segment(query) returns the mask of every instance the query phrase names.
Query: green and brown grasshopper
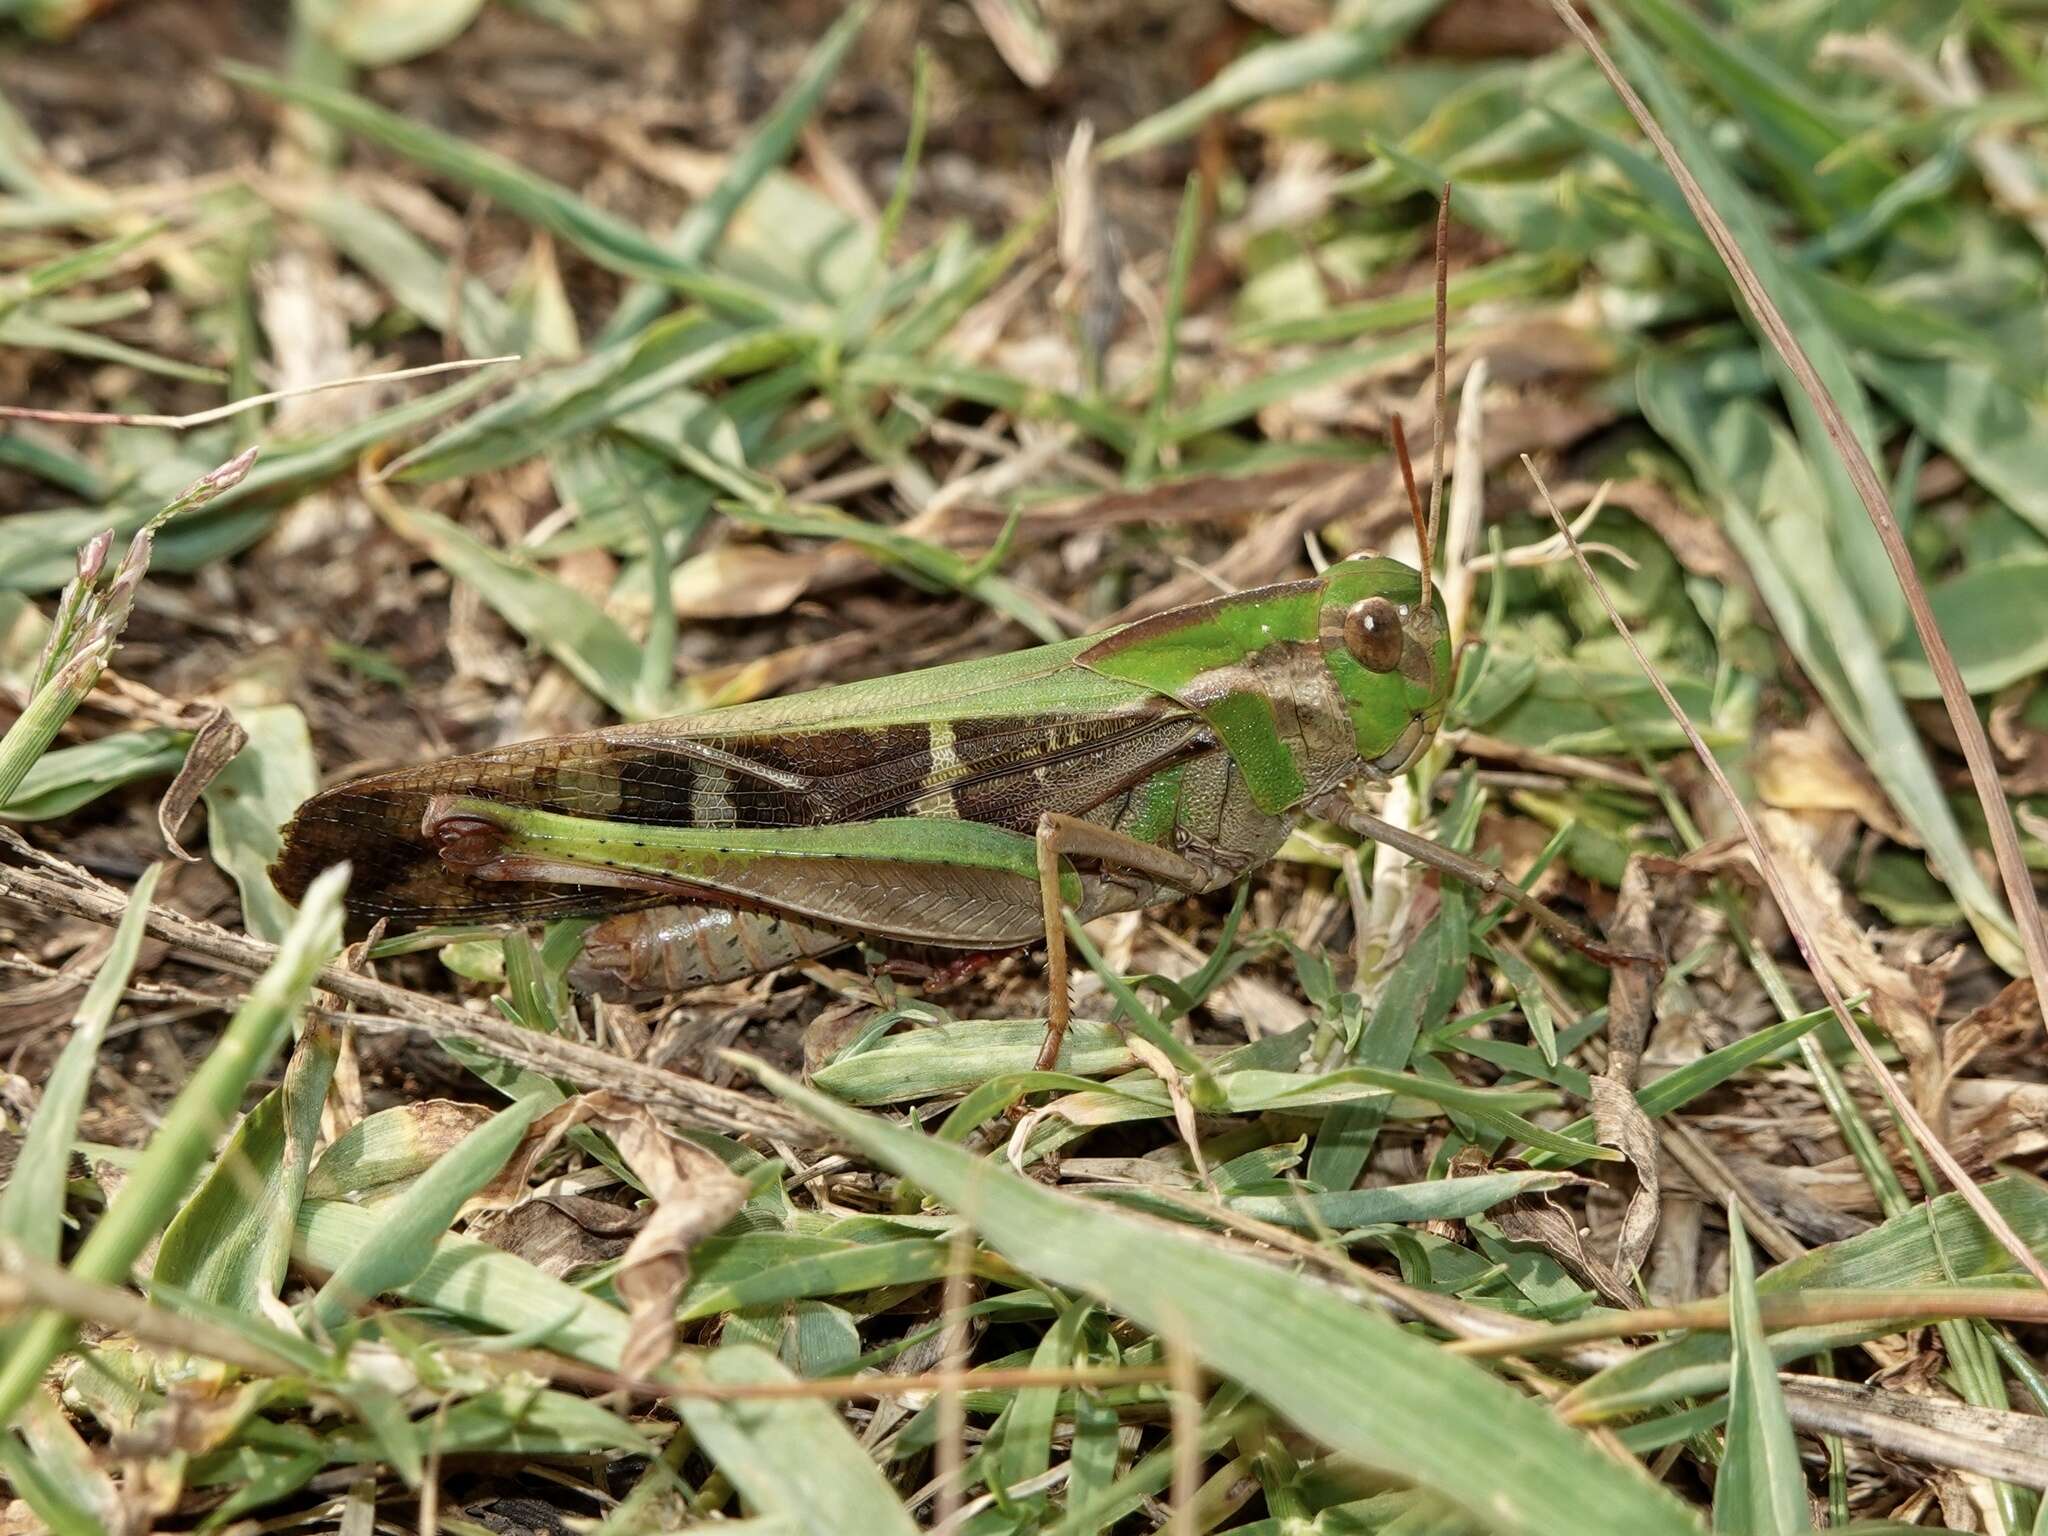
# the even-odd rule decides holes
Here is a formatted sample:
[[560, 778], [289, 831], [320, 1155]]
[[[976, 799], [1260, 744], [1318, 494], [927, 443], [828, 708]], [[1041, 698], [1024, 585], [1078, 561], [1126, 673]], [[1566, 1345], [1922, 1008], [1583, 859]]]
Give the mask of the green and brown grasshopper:
[[355, 867], [348, 900], [354, 914], [403, 922], [529, 921], [612, 912], [588, 936], [573, 979], [605, 995], [664, 993], [765, 971], [866, 938], [979, 951], [1049, 941], [1049, 1063], [1067, 1022], [1062, 906], [1085, 919], [1222, 888], [1271, 858], [1299, 817], [1351, 780], [1398, 774], [1432, 738], [1446, 706], [1453, 670], [1444, 610], [1415, 569], [1387, 557], [1343, 559], [1319, 576], [1184, 606], [1099, 636], [766, 701], [483, 752], [354, 780], [324, 791], [298, 809], [272, 876], [293, 900], [322, 868], [345, 859]]

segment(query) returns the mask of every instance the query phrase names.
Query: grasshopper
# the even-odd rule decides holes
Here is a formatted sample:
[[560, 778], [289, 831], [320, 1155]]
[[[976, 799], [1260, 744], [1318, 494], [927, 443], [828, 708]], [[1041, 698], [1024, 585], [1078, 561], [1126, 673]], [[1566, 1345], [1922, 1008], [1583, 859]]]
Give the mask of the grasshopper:
[[272, 876], [294, 901], [322, 868], [346, 858], [355, 869], [347, 901], [357, 917], [405, 922], [532, 921], [611, 913], [588, 933], [572, 981], [612, 997], [662, 994], [759, 973], [866, 938], [983, 952], [1048, 941], [1050, 1001], [1045, 1063], [1055, 1061], [1068, 1016], [1062, 907], [1085, 919], [1224, 888], [1272, 857], [1303, 813], [1349, 782], [1400, 773], [1434, 736], [1450, 693], [1452, 661], [1444, 609], [1416, 570], [1388, 557], [1345, 558], [1317, 577], [1218, 597], [1079, 640], [754, 703], [487, 751], [352, 780], [315, 795], [297, 810]]

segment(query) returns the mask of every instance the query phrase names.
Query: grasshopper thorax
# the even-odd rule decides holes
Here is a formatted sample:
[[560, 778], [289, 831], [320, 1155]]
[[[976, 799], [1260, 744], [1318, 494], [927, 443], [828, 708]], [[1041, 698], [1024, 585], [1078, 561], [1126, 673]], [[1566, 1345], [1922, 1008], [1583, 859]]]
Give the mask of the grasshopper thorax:
[[1448, 632], [1439, 603], [1425, 604], [1417, 571], [1385, 556], [1359, 556], [1337, 563], [1318, 578], [1242, 592], [1175, 609], [1113, 632], [1074, 658], [1080, 665], [1168, 696], [1200, 714], [1241, 771], [1259, 808], [1276, 814], [1359, 774], [1385, 778], [1403, 769], [1435, 731], [1450, 687]]

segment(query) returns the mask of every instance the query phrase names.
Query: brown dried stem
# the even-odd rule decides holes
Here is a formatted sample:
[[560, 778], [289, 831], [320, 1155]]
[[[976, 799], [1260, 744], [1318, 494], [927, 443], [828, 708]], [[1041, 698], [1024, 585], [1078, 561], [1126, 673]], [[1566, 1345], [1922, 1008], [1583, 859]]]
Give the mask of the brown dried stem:
[[518, 354], [495, 357], [449, 361], [390, 372], [354, 376], [251, 396], [205, 410], [182, 415], [73, 411], [0, 404], [0, 418], [31, 420], [54, 424], [147, 427], [182, 430], [215, 422], [270, 403], [363, 384], [395, 382], [455, 371], [463, 371], [519, 361]]
[[[1920, 1323], [1968, 1317], [2032, 1323], [2048, 1322], [2048, 1294], [1996, 1286], [1880, 1290], [1828, 1289], [1762, 1294], [1757, 1299], [1766, 1332], [1842, 1324], [1898, 1322], [1900, 1329]], [[1672, 1306], [1604, 1313], [1553, 1326], [1489, 1337], [1457, 1339], [1444, 1346], [1453, 1353], [1481, 1356], [1554, 1354], [1592, 1341], [1683, 1330], [1726, 1331], [1729, 1326], [1729, 1298], [1724, 1295]]]

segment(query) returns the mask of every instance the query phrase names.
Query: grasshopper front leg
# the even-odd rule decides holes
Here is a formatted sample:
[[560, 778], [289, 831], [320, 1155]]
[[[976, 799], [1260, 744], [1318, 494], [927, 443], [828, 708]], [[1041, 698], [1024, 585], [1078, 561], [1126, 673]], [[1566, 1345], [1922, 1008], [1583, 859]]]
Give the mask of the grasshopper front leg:
[[1069, 973], [1060, 868], [1062, 857], [1090, 858], [1108, 867], [1128, 869], [1189, 893], [1204, 889], [1209, 883], [1202, 868], [1171, 851], [1076, 817], [1048, 811], [1040, 816], [1035, 835], [1036, 859], [1047, 946], [1048, 1023], [1036, 1070], [1047, 1071], [1055, 1065], [1071, 1018]]
[[1560, 940], [1600, 964], [1657, 964], [1656, 958], [1614, 947], [1593, 937], [1505, 876], [1503, 872], [1385, 821], [1361, 809], [1339, 791], [1318, 798], [1310, 807], [1312, 812], [1362, 838], [1394, 847], [1414, 860], [1459, 880], [1485, 896], [1498, 894]]

